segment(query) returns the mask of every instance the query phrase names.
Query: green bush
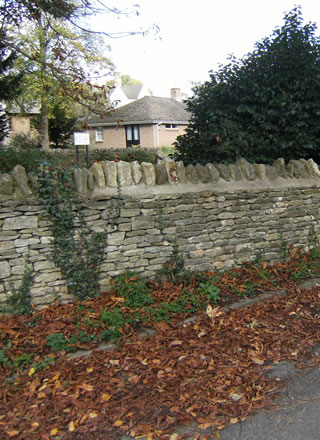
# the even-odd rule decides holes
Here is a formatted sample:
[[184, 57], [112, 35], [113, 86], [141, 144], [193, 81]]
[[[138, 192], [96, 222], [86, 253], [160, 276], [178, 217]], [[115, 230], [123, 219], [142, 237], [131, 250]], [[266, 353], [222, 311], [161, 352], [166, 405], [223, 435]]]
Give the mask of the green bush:
[[38, 136], [32, 136], [32, 137], [25, 134], [16, 134], [9, 140], [8, 145], [9, 148], [13, 148], [19, 150], [28, 150], [41, 149], [41, 145], [40, 140]]
[[24, 166], [27, 172], [35, 172], [38, 168], [40, 164], [44, 162], [54, 165], [55, 160], [50, 154], [45, 152], [41, 150], [17, 150], [11, 147], [5, 149], [0, 149], [0, 172], [5, 173], [11, 172], [13, 168], [17, 165]]
[[146, 150], [138, 148], [127, 148], [129, 149], [115, 150], [109, 150], [105, 149], [89, 151], [89, 155], [90, 163], [93, 163], [95, 161], [114, 160], [118, 161], [120, 160], [128, 162], [138, 161], [140, 163], [144, 162], [151, 163], [155, 164], [159, 158], [158, 154], [152, 150]]

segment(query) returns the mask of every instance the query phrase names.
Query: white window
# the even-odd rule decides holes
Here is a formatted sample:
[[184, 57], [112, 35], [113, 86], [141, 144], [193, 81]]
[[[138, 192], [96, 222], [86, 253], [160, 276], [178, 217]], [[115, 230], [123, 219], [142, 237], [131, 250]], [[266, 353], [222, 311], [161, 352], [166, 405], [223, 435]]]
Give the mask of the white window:
[[165, 124], [165, 128], [168, 129], [176, 129], [178, 128], [177, 124]]
[[97, 129], [96, 127], [95, 134], [95, 138], [96, 142], [102, 142], [103, 140], [103, 129], [102, 127], [98, 127]]

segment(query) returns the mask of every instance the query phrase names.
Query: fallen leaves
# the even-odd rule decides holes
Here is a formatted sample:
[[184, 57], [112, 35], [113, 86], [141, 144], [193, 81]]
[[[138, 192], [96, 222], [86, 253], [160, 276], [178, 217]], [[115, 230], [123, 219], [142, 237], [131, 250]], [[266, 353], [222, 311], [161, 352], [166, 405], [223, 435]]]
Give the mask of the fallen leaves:
[[[56, 357], [55, 364], [38, 371], [33, 367], [18, 375], [13, 382], [4, 382], [0, 390], [0, 414], [5, 413], [7, 417], [0, 417], [0, 438], [22, 440], [35, 433], [38, 438], [48, 440], [57, 437], [65, 439], [87, 438], [97, 440], [109, 438], [116, 440], [129, 433], [137, 438], [144, 436], [150, 439], [181, 439], [174, 431], [177, 425], [197, 421], [199, 429], [212, 429], [211, 437], [219, 439], [219, 429], [244, 419], [253, 411], [269, 404], [281, 385], [276, 379], [267, 378], [264, 374], [270, 364], [286, 359], [302, 360], [320, 339], [319, 321], [315, 312], [320, 302], [320, 287], [308, 291], [291, 289], [289, 296], [272, 298], [264, 302], [228, 312], [210, 306], [194, 321], [181, 326], [160, 322], [156, 324], [158, 334], [142, 338], [134, 334], [113, 351], [94, 350], [90, 356], [74, 359]], [[0, 320], [1, 331], [13, 338], [16, 346], [34, 343], [36, 334], [33, 328], [26, 329], [24, 319], [15, 321], [8, 317], [8, 324]], [[57, 312], [50, 309], [45, 312], [46, 319], [57, 319]], [[10, 377], [10, 369], [2, 369], [2, 378]], [[66, 316], [73, 311], [70, 305], [63, 311]], [[196, 438], [203, 440], [208, 435], [199, 433]], [[61, 329], [61, 325], [53, 323], [52, 328]], [[10, 333], [6, 326], [12, 325]], [[232, 282], [226, 275], [225, 281]]]

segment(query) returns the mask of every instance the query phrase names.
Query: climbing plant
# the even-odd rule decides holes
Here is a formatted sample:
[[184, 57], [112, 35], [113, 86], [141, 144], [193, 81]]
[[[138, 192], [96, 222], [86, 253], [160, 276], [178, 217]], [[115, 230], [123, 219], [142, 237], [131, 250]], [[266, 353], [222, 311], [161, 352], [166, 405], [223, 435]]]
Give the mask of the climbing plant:
[[72, 170], [64, 170], [63, 168], [41, 165], [38, 172], [38, 196], [44, 209], [45, 213], [52, 222], [53, 242], [51, 257], [56, 266], [60, 268], [62, 276], [67, 282], [69, 292], [79, 299], [97, 295], [99, 290], [99, 282], [100, 266], [102, 262], [106, 245], [107, 232], [96, 232], [89, 227], [84, 218], [80, 199], [74, 191], [72, 177]]

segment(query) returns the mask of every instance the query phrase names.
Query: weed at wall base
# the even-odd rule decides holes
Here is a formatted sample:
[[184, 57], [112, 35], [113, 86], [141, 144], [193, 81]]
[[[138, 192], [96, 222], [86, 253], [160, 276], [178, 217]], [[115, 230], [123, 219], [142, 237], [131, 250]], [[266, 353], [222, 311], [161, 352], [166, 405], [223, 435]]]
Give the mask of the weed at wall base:
[[28, 254], [25, 260], [25, 267], [23, 275], [22, 282], [17, 290], [12, 283], [11, 288], [12, 294], [7, 298], [3, 312], [5, 313], [21, 315], [31, 313], [32, 309], [30, 290], [32, 285], [33, 279], [33, 271]]

